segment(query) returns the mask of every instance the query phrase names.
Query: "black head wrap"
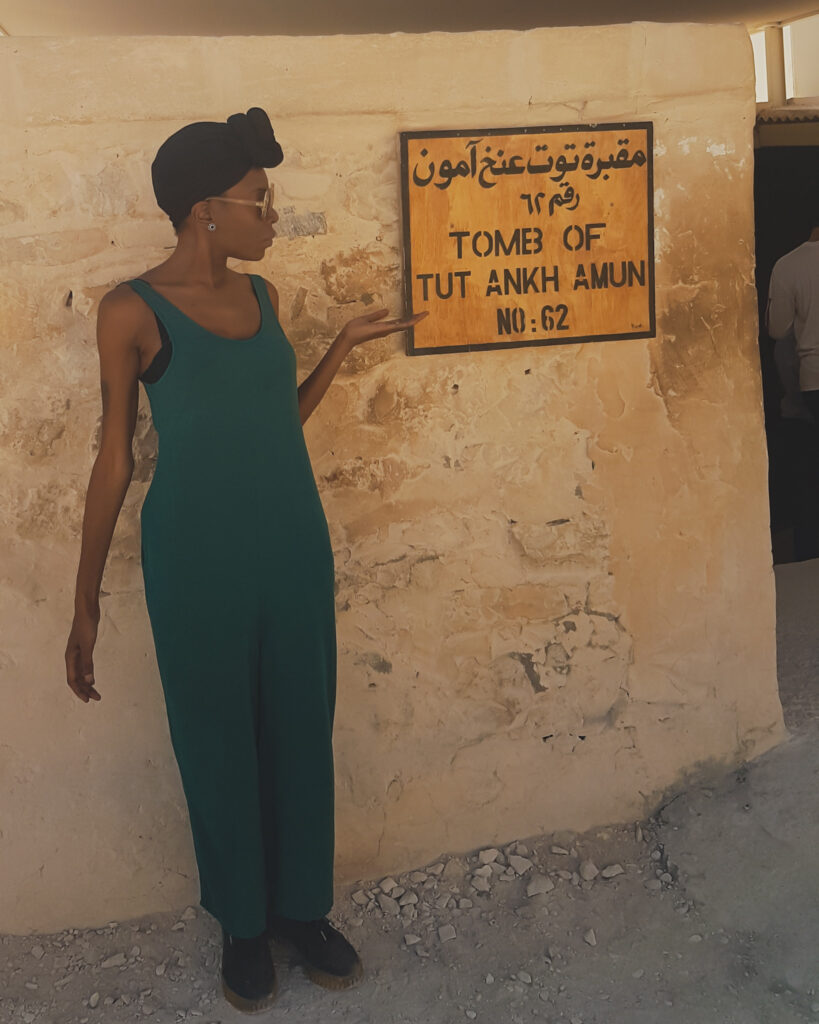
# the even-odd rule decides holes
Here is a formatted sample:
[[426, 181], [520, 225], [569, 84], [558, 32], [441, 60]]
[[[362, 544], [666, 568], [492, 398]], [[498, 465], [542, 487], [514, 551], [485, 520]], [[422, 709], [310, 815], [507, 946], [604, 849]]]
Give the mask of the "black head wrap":
[[268, 115], [261, 107], [251, 107], [246, 114], [236, 113], [229, 116], [226, 123], [205, 121], [188, 124], [169, 137], [159, 148], [151, 167], [153, 187], [158, 205], [170, 218], [175, 227], [182, 223], [194, 204], [210, 196], [220, 194], [238, 182], [253, 167], [275, 167], [283, 161], [283, 152], [275, 137]]

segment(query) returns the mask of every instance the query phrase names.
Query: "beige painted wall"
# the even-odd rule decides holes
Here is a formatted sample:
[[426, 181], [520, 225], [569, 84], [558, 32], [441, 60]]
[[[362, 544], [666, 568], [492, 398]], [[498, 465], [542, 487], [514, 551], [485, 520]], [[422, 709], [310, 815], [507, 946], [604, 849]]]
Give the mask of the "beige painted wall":
[[[652, 119], [655, 126], [658, 339], [406, 358], [401, 336], [353, 352], [305, 430], [333, 538], [338, 580], [339, 686], [336, 732], [338, 882], [401, 870], [441, 854], [544, 831], [589, 827], [643, 816], [694, 774], [755, 757], [785, 737], [775, 677], [774, 601], [753, 278], [752, 133], [755, 110], [751, 44], [740, 27], [635, 24], [615, 27], [427, 36], [0, 39], [1, 198], [2, 568], [0, 580], [3, 692], [0, 930], [22, 932], [91, 925], [196, 901], [198, 886], [184, 800], [169, 739], [139, 569], [139, 509], [151, 476], [156, 444], [143, 391], [135, 445], [136, 469], [106, 564], [95, 666], [102, 702], [81, 704], [65, 684], [63, 654], [70, 625], [84, 497], [101, 427], [94, 315], [106, 290], [165, 258], [175, 239], [151, 192], [149, 166], [159, 142], [183, 124], [261, 105], [269, 111], [286, 157], [273, 172], [283, 232], [257, 270], [276, 281], [303, 379], [345, 320], [376, 305], [401, 306], [398, 130]], [[308, 214], [324, 213], [327, 231], [311, 237], [296, 233]]]

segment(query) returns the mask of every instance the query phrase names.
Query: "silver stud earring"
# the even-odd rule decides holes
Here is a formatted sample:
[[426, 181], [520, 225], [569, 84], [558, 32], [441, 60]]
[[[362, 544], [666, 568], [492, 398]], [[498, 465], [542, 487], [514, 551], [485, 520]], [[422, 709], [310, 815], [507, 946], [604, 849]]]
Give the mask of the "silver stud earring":
[[216, 227], [215, 223], [209, 223], [208, 225], [208, 229], [209, 231], [213, 231], [217, 228]]

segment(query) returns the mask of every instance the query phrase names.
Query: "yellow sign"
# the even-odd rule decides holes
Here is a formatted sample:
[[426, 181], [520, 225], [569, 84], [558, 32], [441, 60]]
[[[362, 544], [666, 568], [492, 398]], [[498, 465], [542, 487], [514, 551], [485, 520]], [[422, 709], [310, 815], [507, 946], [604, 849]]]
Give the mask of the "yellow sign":
[[655, 334], [653, 227], [653, 127], [651, 122], [453, 131], [401, 131], [406, 313], [429, 310], [430, 315], [408, 332], [408, 355], [650, 337]]

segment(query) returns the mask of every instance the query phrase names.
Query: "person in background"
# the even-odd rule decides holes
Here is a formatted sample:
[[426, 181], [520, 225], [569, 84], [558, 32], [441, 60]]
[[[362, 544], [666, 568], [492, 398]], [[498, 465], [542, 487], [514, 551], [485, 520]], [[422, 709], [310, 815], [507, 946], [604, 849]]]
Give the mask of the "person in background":
[[775, 341], [774, 355], [784, 394], [781, 403], [783, 430], [788, 443], [793, 480], [794, 557], [798, 560], [819, 557], [819, 196], [811, 219], [812, 229], [808, 240], [781, 257], [774, 266], [771, 276], [766, 320], [768, 333]]
[[783, 474], [782, 488], [784, 492], [787, 518], [793, 529], [793, 558], [798, 561], [819, 557], [819, 465], [813, 455], [815, 450], [816, 421], [807, 406], [799, 386], [799, 367], [795, 336], [791, 333], [775, 341], [774, 358], [783, 394], [780, 401], [780, 418], [776, 435]]

